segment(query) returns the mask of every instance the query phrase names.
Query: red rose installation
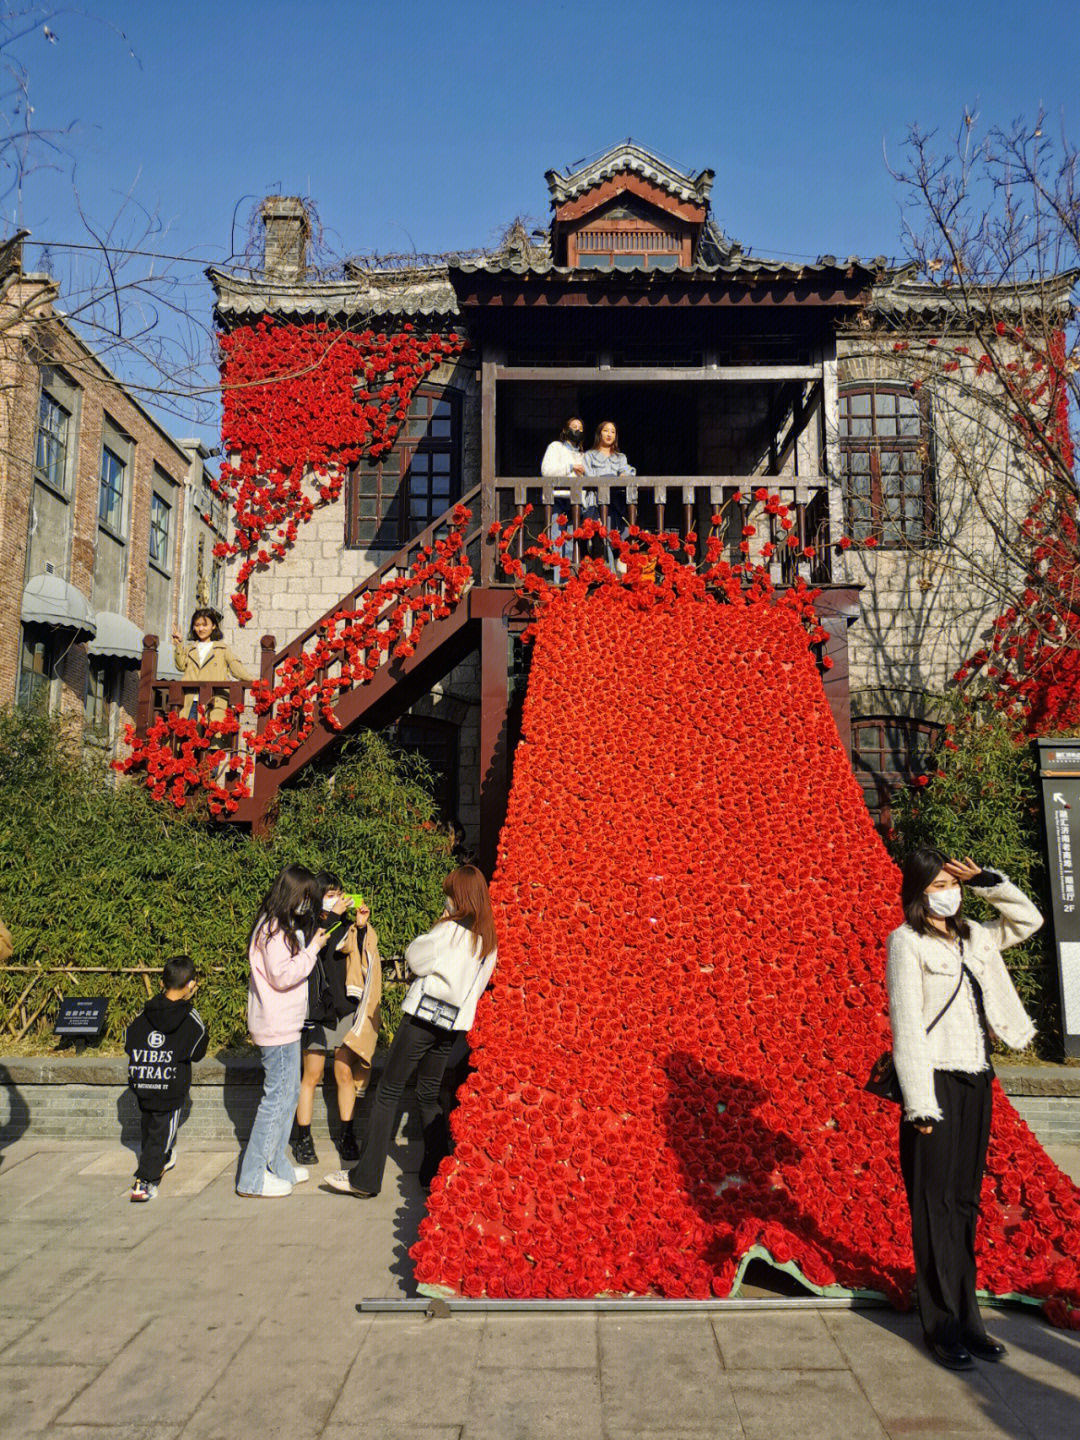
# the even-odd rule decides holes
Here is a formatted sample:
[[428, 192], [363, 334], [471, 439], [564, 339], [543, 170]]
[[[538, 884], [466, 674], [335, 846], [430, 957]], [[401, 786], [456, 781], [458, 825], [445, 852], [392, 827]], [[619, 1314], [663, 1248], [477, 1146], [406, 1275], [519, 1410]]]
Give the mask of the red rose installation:
[[343, 607], [319, 625], [304, 647], [278, 665], [272, 685], [258, 679], [248, 692], [252, 709], [260, 719], [257, 729], [243, 728], [241, 712], [228, 705], [220, 719], [212, 719], [201, 705], [194, 717], [173, 710], [160, 718], [140, 737], [130, 725], [124, 735], [130, 754], [113, 764], [122, 772], [139, 772], [155, 797], [183, 808], [192, 792], [204, 790], [213, 815], [234, 814], [249, 793], [255, 763], [273, 763], [299, 749], [319, 721], [334, 729], [340, 728], [333, 709], [340, 693], [370, 680], [383, 662], [411, 657], [427, 624], [449, 614], [471, 582], [472, 569], [465, 552], [465, 531], [472, 512], [458, 504], [451, 513], [449, 530], [430, 546], [420, 548], [409, 571], [362, 592], [352, 607]]
[[220, 337], [223, 409], [222, 442], [227, 459], [213, 488], [232, 506], [234, 539], [215, 546], [216, 558], [242, 557], [230, 603], [241, 626], [251, 618], [245, 586], [254, 571], [284, 557], [317, 505], [338, 499], [347, 468], [362, 458], [377, 459], [391, 449], [418, 385], [439, 365], [463, 351], [464, 340], [458, 333], [419, 335], [408, 322], [397, 333], [356, 332], [323, 323], [282, 323], [266, 316], [253, 325], [238, 326]]
[[[895, 1111], [861, 1090], [872, 1061], [889, 1044], [882, 941], [899, 920], [898, 875], [875, 832], [836, 730], [807, 643], [806, 594], [778, 601], [761, 577], [710, 566], [711, 587], [662, 540], [647, 543], [656, 580], [641, 557], [622, 551], [623, 575], [587, 558], [560, 586], [526, 574], [504, 538], [504, 565], [539, 602], [521, 742], [493, 888], [500, 938], [499, 968], [472, 1030], [475, 1066], [451, 1120], [457, 1148], [438, 1171], [413, 1256], [421, 1290], [470, 1296], [732, 1295], [751, 1256], [766, 1257], [820, 1292], [878, 1292], [904, 1308], [914, 1283], [907, 1208], [896, 1159]], [[1053, 1321], [1080, 1327], [1080, 1192], [1060, 1173], [998, 1088], [978, 1244], [980, 1285], [986, 1292], [1041, 1301]]]

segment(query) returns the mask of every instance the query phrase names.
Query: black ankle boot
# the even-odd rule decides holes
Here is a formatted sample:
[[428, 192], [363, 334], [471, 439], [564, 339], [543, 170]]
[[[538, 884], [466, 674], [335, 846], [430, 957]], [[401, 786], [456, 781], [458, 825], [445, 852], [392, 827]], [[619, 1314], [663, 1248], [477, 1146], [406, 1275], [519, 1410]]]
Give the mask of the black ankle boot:
[[352, 1165], [360, 1159], [360, 1150], [350, 1121], [342, 1126], [338, 1141], [338, 1153], [343, 1164]]

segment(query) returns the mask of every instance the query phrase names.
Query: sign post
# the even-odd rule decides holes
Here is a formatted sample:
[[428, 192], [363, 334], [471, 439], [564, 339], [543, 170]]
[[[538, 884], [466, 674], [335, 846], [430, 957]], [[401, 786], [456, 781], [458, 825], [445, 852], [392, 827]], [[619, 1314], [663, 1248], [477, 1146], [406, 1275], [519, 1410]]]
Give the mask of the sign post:
[[1060, 985], [1064, 1049], [1067, 1056], [1080, 1056], [1080, 911], [1077, 892], [1077, 870], [1080, 863], [1080, 740], [1037, 739], [1037, 747], [1046, 833], [1053, 916]]

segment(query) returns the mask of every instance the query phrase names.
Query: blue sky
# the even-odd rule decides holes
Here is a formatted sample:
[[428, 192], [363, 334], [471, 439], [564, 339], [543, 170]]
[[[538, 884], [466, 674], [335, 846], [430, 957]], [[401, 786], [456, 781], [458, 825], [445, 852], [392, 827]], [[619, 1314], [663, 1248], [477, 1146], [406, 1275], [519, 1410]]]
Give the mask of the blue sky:
[[[547, 216], [546, 168], [563, 168], [628, 136], [688, 168], [714, 168], [713, 213], [731, 235], [760, 255], [896, 254], [901, 243], [896, 193], [884, 156], [899, 160], [909, 124], [953, 132], [966, 105], [998, 125], [1045, 107], [1079, 137], [1080, 7], [1074, 1], [954, 0], [952, 4], [860, 0], [584, 0], [580, 3], [401, 0], [295, 0], [180, 0], [83, 0], [82, 13], [56, 13], [54, 45], [37, 33], [19, 45], [39, 125], [74, 127], [64, 143], [75, 164], [79, 198], [88, 216], [107, 220], [128, 188], [170, 227], [162, 247], [212, 261], [227, 255], [234, 215], [245, 222], [257, 197], [275, 191], [308, 195], [316, 202], [331, 252], [437, 250], [488, 244], [514, 215]], [[62, 169], [29, 176], [20, 219], [38, 238], [59, 244], [82, 236], [69, 174]], [[191, 303], [209, 308], [209, 292], [195, 287]]]

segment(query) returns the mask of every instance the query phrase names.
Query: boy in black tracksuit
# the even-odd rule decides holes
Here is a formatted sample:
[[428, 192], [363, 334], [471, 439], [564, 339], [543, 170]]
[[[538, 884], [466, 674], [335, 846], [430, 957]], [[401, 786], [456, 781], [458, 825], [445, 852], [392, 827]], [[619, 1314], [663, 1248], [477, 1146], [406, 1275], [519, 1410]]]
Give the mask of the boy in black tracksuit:
[[191, 1002], [197, 987], [193, 962], [186, 955], [167, 960], [162, 974], [162, 992], [148, 1001], [142, 1013], [129, 1024], [125, 1033], [125, 1048], [129, 1057], [129, 1081], [141, 1111], [142, 1146], [130, 1200], [138, 1203], [154, 1199], [164, 1170], [170, 1166], [182, 1105], [191, 1087], [191, 1064], [206, 1054], [209, 1033]]

